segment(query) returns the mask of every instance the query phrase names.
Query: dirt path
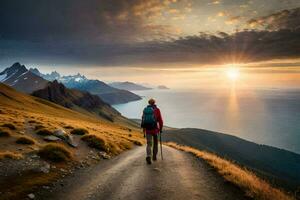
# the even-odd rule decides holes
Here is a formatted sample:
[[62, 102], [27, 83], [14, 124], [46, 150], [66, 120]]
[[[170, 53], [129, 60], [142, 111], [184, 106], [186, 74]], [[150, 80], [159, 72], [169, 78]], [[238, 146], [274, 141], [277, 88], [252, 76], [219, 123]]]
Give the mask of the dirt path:
[[162, 199], [171, 200], [175, 199], [186, 200], [191, 199], [212, 200], [231, 199], [229, 200], [240, 199], [246, 199], [241, 191], [224, 180], [213, 170], [205, 163], [189, 154], [174, 149], [169, 147], [164, 147], [164, 160], [162, 161], [159, 156], [159, 160], [151, 165], [146, 165], [144, 157], [145, 155], [145, 147], [140, 147], [129, 151], [111, 160], [100, 163], [96, 166], [83, 170], [64, 180], [49, 191], [38, 194], [36, 199], [58, 199], [71, 200], [76, 199], [80, 200], [87, 199], [103, 200], [116, 199], [136, 200], [147, 199], [154, 199], [158, 200]]

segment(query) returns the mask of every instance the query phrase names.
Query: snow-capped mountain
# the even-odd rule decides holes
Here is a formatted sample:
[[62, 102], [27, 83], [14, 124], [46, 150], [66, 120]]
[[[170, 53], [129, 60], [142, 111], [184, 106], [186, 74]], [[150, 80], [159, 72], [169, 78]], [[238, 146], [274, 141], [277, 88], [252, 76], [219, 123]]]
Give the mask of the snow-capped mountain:
[[31, 68], [28, 70], [35, 74], [49, 81], [59, 80], [61, 77], [59, 73], [55, 71], [54, 71], [49, 74], [44, 74], [40, 72], [37, 68]]
[[[59, 82], [64, 84], [67, 88], [76, 89], [89, 92], [92, 94], [97, 95], [106, 102], [110, 104], [115, 104], [126, 103], [132, 101], [139, 100], [142, 98], [141, 97], [129, 91], [123, 89], [119, 89], [112, 87], [109, 85], [101, 81], [88, 79], [85, 76], [78, 73], [74, 75], [61, 76], [58, 72], [53, 72], [49, 74], [44, 74], [40, 73], [37, 69], [32, 69], [32, 72], [50, 81], [52, 81], [54, 77]], [[56, 75], [54, 76], [49, 76], [51, 75]]]
[[36, 90], [44, 88], [48, 82], [48, 81], [35, 74], [30, 71], [23, 65], [22, 66], [19, 62], [15, 63], [10, 67], [6, 68], [5, 70], [0, 73], [0, 82], [1, 82], [14, 88], [19, 91], [27, 93], [31, 93]]
[[85, 76], [80, 74], [79, 72], [78, 74], [74, 75], [63, 76], [59, 79], [58, 80], [63, 83], [68, 87], [73, 88], [71, 87], [75, 87], [79, 84], [82, 84], [84, 82], [88, 81], [88, 80]]
[[83, 91], [87, 91], [100, 97], [106, 102], [110, 104], [116, 104], [125, 103], [141, 99], [142, 98], [133, 93], [126, 90], [122, 90], [112, 87], [105, 83], [101, 81], [88, 79], [84, 76], [78, 73], [77, 75], [71, 76], [63, 76], [59, 81], [63, 83], [66, 87], [74, 89], [82, 90]]
[[88, 80], [85, 76], [78, 73], [75, 75], [73, 75], [61, 76], [58, 72], [54, 71], [48, 74], [44, 74], [40, 72], [37, 68], [30, 68], [30, 71], [39, 76], [49, 81], [52, 81], [57, 80], [58, 82], [70, 84], [73, 82], [76, 83], [86, 81]]
[[57, 72], [55, 71], [49, 74], [43, 74], [36, 68], [28, 70], [25, 66], [17, 62], [0, 73], [0, 82], [10, 86], [22, 92], [29, 93], [45, 88], [50, 81], [56, 80], [59, 82], [64, 84], [67, 88], [76, 89], [88, 92], [92, 94], [97, 95], [102, 99], [109, 104], [116, 104], [125, 103], [141, 99], [141, 97], [133, 93], [126, 90], [122, 90], [112, 87], [101, 81], [97, 80], [93, 80], [87, 79], [84, 75], [78, 74], [74, 75], [62, 76]]

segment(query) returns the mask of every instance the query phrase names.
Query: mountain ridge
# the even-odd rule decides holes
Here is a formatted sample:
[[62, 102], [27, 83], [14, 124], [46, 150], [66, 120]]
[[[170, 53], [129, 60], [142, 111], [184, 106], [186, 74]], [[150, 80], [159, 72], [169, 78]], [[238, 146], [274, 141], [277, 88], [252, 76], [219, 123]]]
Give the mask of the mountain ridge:
[[[104, 82], [96, 79], [89, 79], [79, 73], [78, 73], [74, 75], [68, 75], [62, 76], [58, 73], [56, 72], [52, 72], [53, 73], [49, 74], [44, 75], [43, 73], [41, 76], [50, 80], [53, 80], [53, 78], [57, 77], [57, 80], [62, 83], [67, 87], [71, 89], [76, 89], [90, 92], [91, 94], [98, 95], [101, 99], [110, 104], [116, 104], [127, 103], [131, 101], [141, 100], [141, 97], [129, 91], [112, 87]], [[33, 69], [34, 73], [41, 74], [38, 70]], [[54, 73], [54, 77], [50, 75], [53, 74]]]
[[45, 88], [38, 90], [33, 92], [32, 95], [50, 101], [68, 108], [78, 110], [78, 107], [86, 110], [89, 112], [95, 113], [100, 116], [104, 117], [110, 121], [114, 121], [114, 118], [122, 115], [118, 111], [113, 108], [108, 104], [101, 100], [99, 96], [93, 95], [88, 92], [81, 91], [73, 89], [69, 89], [65, 87], [62, 83], [60, 83], [56, 80], [52, 81], [54, 82], [49, 82]]
[[0, 82], [1, 82], [14, 88], [18, 90], [19, 91], [29, 94], [36, 90], [41, 89], [46, 86], [46, 85], [48, 81], [47, 81], [26, 68], [25, 66], [20, 64], [21, 63], [16, 62], [10, 67], [8, 67], [1, 72], [0, 73]]
[[108, 84], [111, 86], [118, 89], [122, 89], [132, 91], [145, 90], [149, 90], [154, 89], [149, 87], [143, 86], [143, 85], [128, 81], [124, 81], [126, 82], [115, 82]]

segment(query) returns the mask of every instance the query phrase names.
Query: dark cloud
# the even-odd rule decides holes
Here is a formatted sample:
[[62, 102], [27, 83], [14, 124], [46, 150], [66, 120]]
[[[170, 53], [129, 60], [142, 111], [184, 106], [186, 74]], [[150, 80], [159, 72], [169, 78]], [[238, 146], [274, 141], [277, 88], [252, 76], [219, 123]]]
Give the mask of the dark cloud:
[[247, 22], [250, 27], [259, 27], [264, 28], [270, 30], [289, 29], [296, 29], [300, 27], [300, 8], [296, 8], [294, 9], [288, 10], [284, 10], [265, 16], [253, 19], [251, 19]]
[[[149, 39], [160, 38], [167, 35], [172, 35], [172, 27], [159, 25], [149, 22], [148, 19], [152, 18], [159, 17], [164, 10], [168, 8], [168, 3], [163, 3], [159, 0], [103, 0], [90, 0], [86, 1], [80, 0], [28, 0], [24, 1], [14, 0], [1, 0], [0, 5], [0, 26], [1, 28], [0, 35], [2, 39], [22, 40], [39, 42], [40, 41], [49, 41], [53, 42], [66, 40], [74, 42], [78, 41], [83, 42], [99, 43], [108, 42], [124, 42]], [[169, 2], [169, 0], [164, 1]]]
[[[166, 8], [170, 10], [169, 6], [173, 0], [166, 0], [164, 4], [159, 0], [122, 0], [91, 0], [87, 1], [77, 0], [55, 0], [51, 1], [41, 0], [29, 0], [23, 1], [9, 0], [0, 0], [0, 59], [22, 59], [27, 61], [51, 64], [59, 64], [64, 63], [75, 64], [116, 65], [129, 65], [171, 63], [187, 63], [214, 64], [234, 62], [247, 62], [267, 60], [278, 58], [296, 58], [300, 56], [300, 21], [299, 8], [291, 10], [285, 10], [265, 17], [249, 20], [248, 24], [259, 23], [263, 24], [268, 22], [267, 29], [246, 30], [231, 34], [223, 32], [216, 34], [201, 33], [193, 36], [176, 37], [173, 27], [161, 24], [151, 23], [150, 19], [160, 17]], [[241, 16], [230, 19], [234, 22], [240, 20]]]
[[[54, 57], [53, 62], [57, 62], [58, 59], [67, 60], [71, 63], [79, 63], [101, 65], [128, 65], [168, 63], [187, 63], [210, 64], [220, 64], [236, 62], [249, 62], [285, 58], [296, 58], [300, 56], [300, 28], [296, 29], [281, 29], [277, 31], [265, 31], [245, 30], [231, 35], [223, 32], [216, 35], [211, 35], [203, 33], [196, 36], [190, 36], [168, 41], [156, 41], [130, 44], [90, 45], [75, 44], [69, 45], [50, 45], [46, 48], [40, 45], [35, 44], [23, 44], [23, 48], [32, 48], [28, 51], [31, 56], [40, 58], [47, 57]], [[18, 43], [14, 44], [19, 48], [21, 48]], [[23, 56], [26, 55], [23, 51]]]
[[165, 47], [166, 56], [162, 54], [162, 60], [171, 61], [167, 56], [172, 52], [172, 59], [179, 61], [186, 61], [186, 60], [197, 63], [219, 63], [242, 62], [248, 62], [284, 58], [294, 58], [300, 56], [300, 29], [292, 30], [286, 29], [282, 29], [277, 31], [264, 31], [246, 30], [230, 35], [223, 33], [219, 33], [219, 35], [208, 35], [202, 34], [202, 35], [183, 38], [170, 42], [165, 43], [161, 47]]

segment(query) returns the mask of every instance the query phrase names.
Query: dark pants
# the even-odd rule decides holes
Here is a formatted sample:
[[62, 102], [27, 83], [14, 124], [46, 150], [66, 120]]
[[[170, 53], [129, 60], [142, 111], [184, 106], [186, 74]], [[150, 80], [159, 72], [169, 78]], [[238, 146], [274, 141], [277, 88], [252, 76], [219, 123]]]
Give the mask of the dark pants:
[[[153, 150], [153, 154], [152, 155], [156, 157], [158, 150], [158, 134], [146, 134], [147, 146], [146, 148], [147, 158], [148, 156], [151, 157], [151, 150]], [[153, 144], [153, 149], [152, 147]]]

